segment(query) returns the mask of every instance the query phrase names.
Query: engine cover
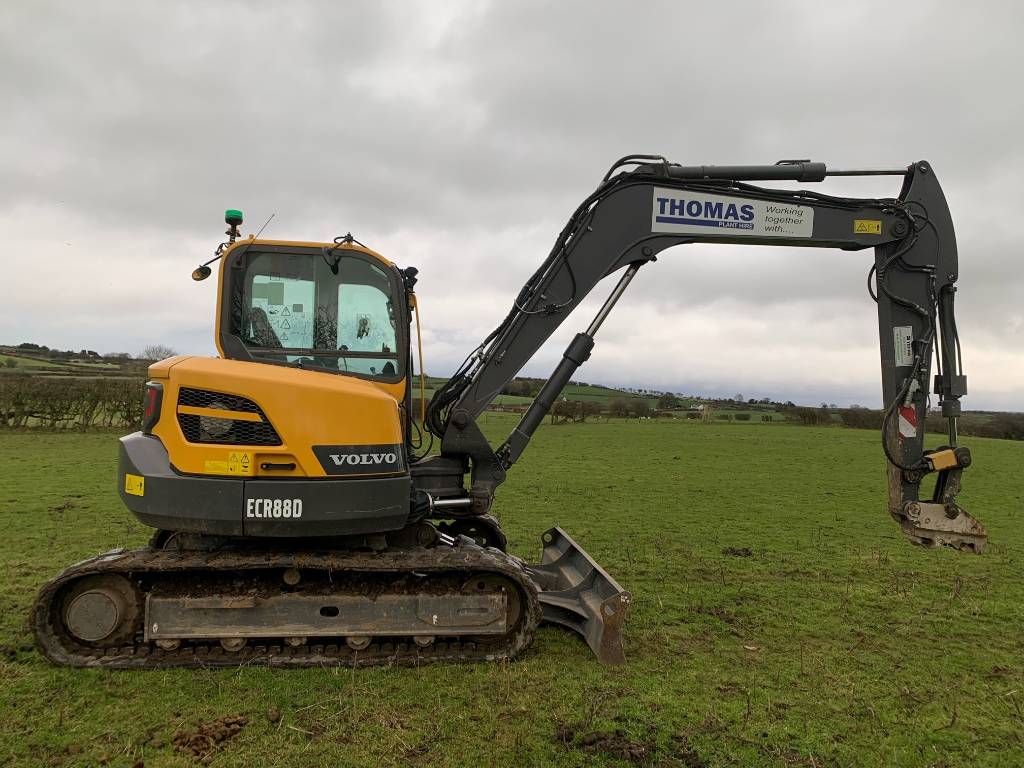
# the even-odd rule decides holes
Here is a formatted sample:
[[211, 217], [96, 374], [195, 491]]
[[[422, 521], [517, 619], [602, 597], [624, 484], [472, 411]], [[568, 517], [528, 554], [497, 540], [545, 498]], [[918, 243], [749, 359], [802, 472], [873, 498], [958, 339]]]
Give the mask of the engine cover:
[[162, 385], [160, 416], [148, 435], [140, 432], [121, 438], [119, 490], [126, 505], [143, 524], [165, 530], [238, 536], [280, 537], [337, 536], [383, 532], [404, 528], [410, 511], [411, 481], [395, 386], [336, 374], [263, 363], [179, 356], [150, 367], [150, 377]]

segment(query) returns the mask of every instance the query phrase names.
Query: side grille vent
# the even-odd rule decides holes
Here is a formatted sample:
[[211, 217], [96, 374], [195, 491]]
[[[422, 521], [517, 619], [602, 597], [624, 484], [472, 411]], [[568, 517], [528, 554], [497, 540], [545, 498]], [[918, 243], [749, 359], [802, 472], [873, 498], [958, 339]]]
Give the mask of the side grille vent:
[[257, 404], [245, 397], [197, 389], [183, 387], [179, 391], [178, 405], [211, 408], [252, 413], [258, 413], [263, 417], [263, 413]]
[[207, 408], [223, 411], [230, 411], [246, 414], [247, 418], [232, 419], [182, 412], [177, 413], [178, 422], [187, 441], [193, 443], [237, 445], [282, 445], [280, 437], [263, 412], [255, 402], [244, 397], [191, 388], [180, 388], [178, 402], [179, 407]]

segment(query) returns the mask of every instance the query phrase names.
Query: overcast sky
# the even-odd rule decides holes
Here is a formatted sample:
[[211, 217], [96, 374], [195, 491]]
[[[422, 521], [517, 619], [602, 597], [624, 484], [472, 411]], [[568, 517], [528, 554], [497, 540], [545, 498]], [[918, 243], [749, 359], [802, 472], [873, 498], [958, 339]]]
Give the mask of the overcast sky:
[[[766, 163], [803, 156], [839, 167], [892, 167], [927, 158], [942, 181], [957, 229], [960, 258], [959, 324], [970, 390], [964, 407], [1024, 410], [1024, 261], [1021, 242], [1024, 165], [1024, 6], [1018, 3], [626, 2], [107, 3], [6, 0], [0, 14], [0, 242], [5, 298], [0, 304], [0, 343], [31, 341], [52, 347], [138, 353], [147, 344], [164, 343], [183, 353], [212, 354], [215, 280], [194, 284], [189, 273], [222, 239], [224, 208], [243, 208], [249, 233], [274, 213], [266, 237], [325, 240], [348, 231], [401, 265], [419, 267], [428, 373], [446, 375], [505, 314], [516, 291], [544, 257], [565, 221], [616, 158], [634, 152], [657, 153], [684, 164]], [[685, 392], [880, 405], [876, 312], [864, 286], [872, 253], [697, 245], [671, 249], [642, 271], [600, 333], [593, 357], [579, 373], [585, 381]], [[524, 371], [545, 376], [573, 334], [586, 325], [610, 285], [599, 288]], [[882, 178], [816, 185], [822, 192], [895, 197], [899, 180]]]

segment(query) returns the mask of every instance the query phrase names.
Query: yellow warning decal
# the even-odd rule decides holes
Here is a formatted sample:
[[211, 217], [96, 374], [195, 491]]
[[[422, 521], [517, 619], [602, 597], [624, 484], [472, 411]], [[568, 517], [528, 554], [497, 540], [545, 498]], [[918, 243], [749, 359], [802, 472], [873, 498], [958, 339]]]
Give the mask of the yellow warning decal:
[[233, 451], [228, 454], [227, 470], [228, 474], [234, 474], [248, 476], [254, 475], [254, 465], [251, 452]]
[[144, 489], [145, 477], [127, 473], [125, 475], [125, 493], [138, 496], [144, 496]]
[[225, 474], [228, 472], [228, 461], [206, 460], [204, 464], [205, 471], [210, 473]]
[[858, 219], [854, 221], [854, 234], [867, 234], [882, 235], [881, 220], [864, 220]]

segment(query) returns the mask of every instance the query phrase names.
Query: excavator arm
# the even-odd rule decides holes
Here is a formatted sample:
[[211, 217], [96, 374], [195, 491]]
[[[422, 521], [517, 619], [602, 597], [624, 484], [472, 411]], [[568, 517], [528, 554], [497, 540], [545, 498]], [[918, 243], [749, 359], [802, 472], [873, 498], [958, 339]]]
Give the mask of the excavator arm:
[[[488, 511], [495, 492], [578, 367], [589, 358], [597, 331], [639, 268], [670, 247], [699, 242], [860, 250], [874, 248], [875, 257], [868, 284], [878, 306], [884, 418], [881, 442], [888, 462], [889, 511], [913, 543], [982, 551], [986, 530], [956, 503], [962, 471], [970, 464], [970, 452], [957, 444], [957, 420], [966, 388], [954, 315], [954, 301], [958, 272], [955, 234], [945, 198], [930, 164], [922, 161], [898, 170], [830, 171], [821, 163], [786, 161], [766, 166], [680, 166], [655, 156], [628, 156], [615, 164], [597, 189], [576, 209], [545, 261], [523, 287], [506, 317], [434, 396], [427, 413], [427, 428], [441, 439], [442, 455], [468, 459], [472, 470], [471, 505], [476, 515]], [[494, 449], [484, 437], [475, 420], [603, 277], [625, 270], [590, 326], [571, 341], [559, 364], [507, 440]], [[826, 195], [805, 189], [771, 189], [751, 184], [756, 181], [819, 182], [830, 176], [902, 175], [902, 189], [896, 198], [861, 199]], [[929, 450], [925, 448], [925, 418], [932, 387], [948, 425], [948, 444]], [[932, 472], [938, 473], [932, 498], [920, 498], [922, 479]], [[936, 376], [931, 378], [933, 352], [937, 361]]]

